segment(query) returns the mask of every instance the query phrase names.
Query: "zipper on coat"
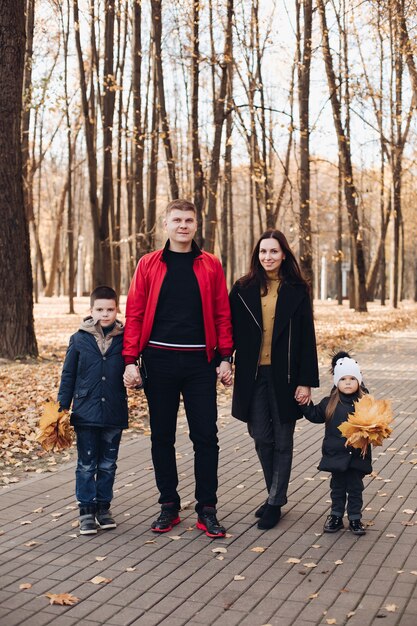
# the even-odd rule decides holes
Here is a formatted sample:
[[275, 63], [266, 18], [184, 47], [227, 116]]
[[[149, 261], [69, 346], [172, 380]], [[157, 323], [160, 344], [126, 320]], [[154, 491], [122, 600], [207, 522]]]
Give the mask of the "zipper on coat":
[[238, 296], [241, 300], [243, 304], [250, 314], [253, 319], [255, 323], [258, 327], [261, 333], [261, 343], [259, 352], [258, 357], [255, 375], [255, 380], [256, 380], [258, 372], [260, 358], [261, 356], [262, 347], [263, 331], [261, 327], [256, 319], [254, 315], [240, 294], [238, 294]]
[[290, 317], [289, 326], [289, 331], [288, 350], [288, 384], [290, 384], [291, 378], [290, 368], [291, 366], [291, 338], [292, 324], [292, 320]]

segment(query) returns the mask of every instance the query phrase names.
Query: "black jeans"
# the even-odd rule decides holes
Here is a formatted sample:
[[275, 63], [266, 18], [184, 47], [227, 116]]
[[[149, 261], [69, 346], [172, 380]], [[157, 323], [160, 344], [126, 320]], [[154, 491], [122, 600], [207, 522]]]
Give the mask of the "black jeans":
[[216, 374], [214, 362], [208, 363], [205, 351], [193, 352], [146, 348], [142, 355], [146, 373], [144, 385], [149, 406], [151, 434], [152, 456], [157, 487], [160, 493], [159, 504], [173, 502], [176, 507], [180, 508], [180, 498], [177, 491], [178, 478], [175, 449], [176, 427], [180, 396], [182, 394], [189, 430], [190, 438], [193, 443], [194, 461], [196, 510], [200, 511], [205, 504], [215, 506], [217, 502], [217, 485], [218, 455], [219, 451], [217, 433]]
[[77, 427], [75, 429], [76, 433], [78, 457], [76, 471], [76, 496], [80, 506], [93, 506], [97, 504], [109, 505], [113, 497], [113, 487], [117, 466], [116, 464], [122, 432], [122, 429], [112, 428]]
[[346, 499], [347, 501], [347, 512], [349, 520], [361, 519], [362, 515], [363, 498], [362, 493], [364, 488], [363, 481], [364, 473], [354, 469], [349, 469], [343, 472], [332, 472], [330, 484], [332, 505], [331, 510], [331, 514], [339, 517], [343, 517], [345, 511]]
[[293, 454], [293, 441], [295, 421], [287, 423], [280, 421], [271, 370], [271, 366], [260, 366], [249, 411], [248, 430], [255, 443], [255, 448], [262, 467], [268, 493], [268, 501], [269, 505], [281, 506], [287, 503], [287, 493], [291, 470]]

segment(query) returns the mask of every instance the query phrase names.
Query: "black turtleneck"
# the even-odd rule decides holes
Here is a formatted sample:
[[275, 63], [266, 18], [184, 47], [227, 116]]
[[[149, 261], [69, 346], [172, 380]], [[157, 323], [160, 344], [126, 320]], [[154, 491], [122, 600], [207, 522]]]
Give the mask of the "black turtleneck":
[[205, 337], [201, 297], [198, 282], [193, 269], [195, 252], [180, 253], [165, 249], [164, 254], [164, 259], [167, 265], [167, 272], [161, 287], [153, 326], [149, 345], [171, 349], [205, 349]]

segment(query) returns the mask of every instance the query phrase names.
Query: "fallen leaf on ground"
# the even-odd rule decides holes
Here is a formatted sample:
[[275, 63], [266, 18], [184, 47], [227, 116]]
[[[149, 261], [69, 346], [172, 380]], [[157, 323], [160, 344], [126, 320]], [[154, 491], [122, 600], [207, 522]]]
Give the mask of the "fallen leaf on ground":
[[319, 544], [313, 544], [311, 547], [315, 549], [317, 549], [321, 547]]
[[313, 568], [317, 567], [317, 564], [316, 564], [312, 562], [306, 562], [308, 563], [303, 563], [303, 565], [307, 568]]
[[52, 605], [56, 604], [61, 605], [68, 605], [70, 606], [76, 604], [79, 600], [78, 598], [68, 593], [54, 594], [50, 593], [43, 594], [50, 599], [50, 604]]
[[295, 558], [290, 558], [285, 562], [288, 563], [293, 564], [297, 564], [301, 562], [301, 559]]
[[41, 513], [43, 512], [43, 508], [41, 507], [38, 508], [34, 510], [33, 509], [33, 513]]
[[35, 541], [28, 541], [30, 542], [23, 544], [27, 547], [32, 547], [36, 545], [39, 545], [39, 542]]
[[385, 537], [390, 538], [394, 538], [397, 536], [394, 534], [390, 533], [385, 535], [387, 536]]
[[337, 565], [339, 565], [343, 564], [343, 560], [339, 560], [335, 561], [336, 566]]
[[97, 556], [96, 555], [95, 560], [100, 562], [105, 560], [108, 557], [104, 556]]
[[310, 594], [308, 597], [310, 599], [314, 599], [318, 597], [319, 595], [318, 591], [317, 593]]
[[401, 512], [403, 513], [412, 515], [410, 514], [414, 514], [415, 511], [411, 509], [405, 509]]
[[128, 567], [127, 569], [126, 567], [126, 572], [132, 572], [136, 570], [136, 567]]
[[167, 537], [174, 541], [179, 540], [183, 537], [180, 536], [169, 536]]
[[216, 558], [216, 559], [221, 561], [224, 560], [224, 556], [220, 555], [217, 557]]
[[255, 547], [250, 550], [257, 553], [261, 553], [265, 552], [266, 548], [262, 547]]
[[21, 525], [26, 525], [31, 524], [33, 523], [29, 520], [23, 520], [25, 521], [21, 521], [20, 524]]
[[395, 612], [399, 607], [395, 604], [390, 604], [383, 607], [389, 612]]
[[19, 589], [22, 590], [29, 589], [33, 586], [32, 585], [31, 583], [23, 583], [19, 585]]
[[90, 582], [97, 585], [100, 584], [106, 584], [111, 582], [113, 580], [111, 579], [100, 576], [95, 576], [88, 582]]
[[337, 622], [335, 618], [328, 618], [330, 619], [326, 619], [326, 623], [330, 625], [333, 624], [337, 624]]
[[227, 549], [223, 547], [218, 547], [211, 550], [213, 551], [211, 552], [216, 553], [220, 553], [222, 554], [227, 553]]
[[417, 576], [417, 571], [413, 570], [415, 571], [410, 571], [410, 574], [415, 575]]
[[346, 616], [348, 619], [354, 616], [357, 613], [354, 611], [350, 611], [352, 612], [349, 612]]
[[190, 506], [191, 502], [192, 501], [186, 501], [181, 504], [180, 512], [181, 511], [185, 510]]
[[238, 581], [245, 580], [245, 576], [237, 575], [235, 575], [234, 578], [235, 581]]

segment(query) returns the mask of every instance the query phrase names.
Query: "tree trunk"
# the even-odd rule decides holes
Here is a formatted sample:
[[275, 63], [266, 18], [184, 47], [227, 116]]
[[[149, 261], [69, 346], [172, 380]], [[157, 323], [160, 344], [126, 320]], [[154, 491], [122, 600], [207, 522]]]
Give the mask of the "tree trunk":
[[350, 150], [341, 119], [341, 110], [340, 103], [337, 93], [336, 81], [330, 47], [325, 8], [323, 0], [316, 0], [321, 19], [323, 51], [327, 78], [333, 114], [333, 118], [338, 141], [339, 150], [341, 154], [344, 178], [344, 187], [353, 257], [353, 268], [355, 279], [355, 310], [362, 312], [367, 311], [366, 276], [365, 260], [362, 239], [360, 222], [357, 207], [358, 194], [353, 179], [353, 171]]
[[[142, 38], [141, 17], [142, 13], [141, 8], [142, 0], [134, 0], [133, 15], [133, 40], [132, 44], [133, 56], [133, 72], [132, 81], [133, 103], [133, 144], [134, 148], [133, 153], [133, 189], [134, 209], [136, 228], [137, 233], [143, 233], [145, 222], [144, 193], [144, 179], [143, 175], [144, 159], [144, 130], [142, 127], [142, 100], [141, 96], [142, 74]], [[142, 252], [139, 244], [142, 239], [138, 236], [136, 250], [136, 257], [139, 258]]]
[[159, 128], [159, 113], [158, 100], [157, 77], [157, 70], [155, 56], [155, 47], [152, 61], [153, 65], [153, 92], [152, 115], [151, 138], [151, 149], [149, 169], [148, 204], [146, 214], [146, 251], [151, 251], [153, 247], [155, 229], [158, 171]]
[[28, 226], [24, 206], [21, 146], [21, 122], [23, 77], [25, 53], [25, 31], [24, 0], [4, 0], [0, 4], [0, 187], [0, 213], [2, 217], [2, 227], [0, 231], [0, 282], [4, 296], [1, 300], [0, 309], [2, 324], [2, 332], [0, 338], [0, 357], [12, 359], [29, 355], [37, 357], [38, 351], [34, 328], [33, 312], [32, 277]]
[[[310, 150], [309, 145], [310, 141], [309, 114], [310, 78], [312, 35], [312, 0], [302, 0], [303, 10], [303, 46], [299, 53], [298, 76], [299, 122], [300, 161], [299, 170], [300, 210], [300, 266], [307, 281], [312, 288], [314, 282], [313, 269], [312, 238], [310, 214]], [[301, 49], [301, 29], [297, 27], [297, 38]], [[297, 10], [300, 6], [300, 0], [297, 0]]]
[[[58, 207], [57, 220], [55, 227], [55, 233], [52, 254], [51, 265], [48, 284], [45, 290], [45, 297], [52, 297], [54, 293], [55, 281], [56, 275], [58, 270], [60, 253], [60, 243], [65, 207], [65, 201], [68, 190], [69, 183], [68, 178], [62, 190], [59, 205]], [[79, 267], [77, 271], [81, 271]]]
[[110, 236], [110, 218], [114, 208], [113, 172], [112, 165], [114, 109], [115, 105], [114, 53], [114, 23], [115, 13], [113, 0], [105, 0], [105, 29], [104, 38], [105, 46], [104, 50], [103, 101], [102, 123], [103, 129], [103, 168], [102, 199], [100, 229], [100, 240], [102, 251], [102, 272], [104, 284], [110, 284], [112, 280], [113, 241]]
[[152, 23], [155, 51], [155, 58], [157, 74], [157, 84], [159, 105], [162, 134], [162, 139], [165, 150], [169, 179], [171, 199], [177, 199], [179, 195], [179, 191], [176, 176], [175, 158], [174, 159], [165, 100], [164, 82], [162, 58], [162, 14], [161, 10], [162, 4], [162, 0], [151, 0], [152, 16]]
[[75, 282], [74, 267], [74, 230], [73, 207], [73, 190], [72, 161], [73, 152], [72, 145], [72, 132], [70, 114], [70, 103], [68, 91], [68, 45], [70, 29], [70, 0], [67, 0], [67, 22], [65, 27], [63, 21], [62, 25], [64, 44], [64, 83], [65, 105], [67, 132], [67, 149], [68, 161], [67, 166], [68, 170], [67, 215], [68, 273], [68, 289], [69, 313], [74, 315], [74, 286]]
[[217, 222], [217, 187], [220, 169], [220, 159], [222, 130], [225, 117], [225, 102], [227, 89], [228, 75], [228, 65], [232, 63], [231, 47], [232, 43], [232, 24], [234, 11], [233, 6], [234, 0], [227, 0], [227, 22], [225, 36], [224, 55], [221, 80], [219, 92], [216, 102], [214, 122], [215, 131], [211, 159], [210, 173], [208, 187], [208, 204], [205, 228], [204, 247], [207, 252], [214, 253], [216, 228]]
[[193, 195], [194, 203], [196, 210], [198, 225], [196, 236], [197, 244], [201, 246], [203, 237], [204, 186], [204, 176], [202, 164], [199, 137], [199, 65], [200, 61], [199, 44], [199, 40], [200, 0], [194, 0], [193, 5], [193, 43], [192, 66], [191, 117], [192, 150], [193, 172], [193, 186], [194, 190]]
[[74, 29], [79, 71], [82, 108], [85, 126], [85, 135], [87, 152], [89, 191], [89, 199], [93, 230], [93, 282], [96, 286], [105, 282], [102, 265], [102, 251], [100, 243], [100, 226], [99, 207], [97, 193], [97, 159], [95, 149], [95, 130], [96, 122], [95, 113], [90, 111], [87, 94], [87, 84], [81, 43], [78, 0], [73, 0]]

